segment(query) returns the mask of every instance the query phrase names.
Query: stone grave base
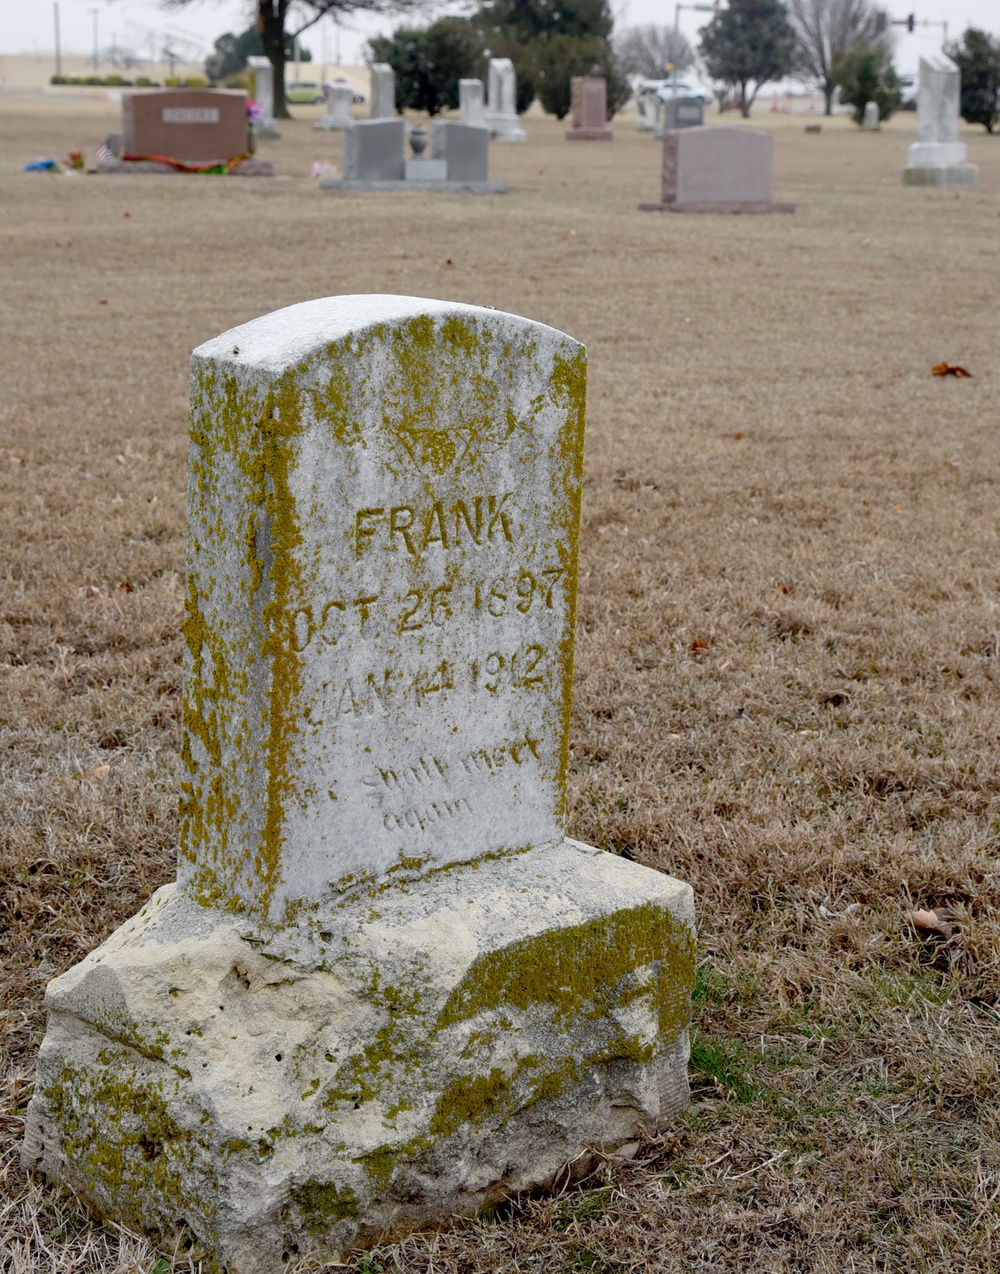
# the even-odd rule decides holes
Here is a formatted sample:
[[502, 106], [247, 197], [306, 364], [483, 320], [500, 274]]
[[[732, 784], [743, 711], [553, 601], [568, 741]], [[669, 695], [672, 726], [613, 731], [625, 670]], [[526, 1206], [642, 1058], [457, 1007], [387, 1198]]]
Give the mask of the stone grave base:
[[460, 194], [505, 194], [508, 188], [506, 183], [498, 181], [460, 181], [438, 180], [386, 180], [327, 179], [319, 181], [320, 190], [336, 192], [359, 191], [396, 192], [401, 191]]
[[590, 141], [613, 141], [613, 134], [612, 129], [591, 127], [574, 127], [565, 131], [565, 139], [571, 141], [575, 140]]
[[[188, 176], [205, 176], [205, 173], [189, 173], [175, 168], [171, 165], [149, 160], [127, 161], [113, 157], [99, 162], [95, 171], [100, 174], [145, 174], [149, 173]], [[275, 173], [274, 163], [255, 156], [251, 156], [232, 169], [228, 174], [208, 174], [214, 175], [274, 177]]]
[[902, 179], [904, 185], [921, 186], [949, 187], [972, 186], [978, 184], [979, 170], [978, 165], [967, 163], [960, 164], [907, 166], [903, 170]]
[[494, 1203], [510, 1193], [552, 1181], [569, 1162], [587, 1163], [591, 1146], [608, 1153], [674, 1116], [687, 1101], [687, 1031], [695, 962], [692, 891], [679, 880], [567, 840], [416, 876], [412, 867], [335, 897], [264, 940], [249, 941], [240, 918], [196, 905], [175, 884], [164, 887], [99, 949], [48, 986], [49, 1019], [26, 1129], [22, 1162], [76, 1189], [97, 1212], [170, 1239], [182, 1225], [194, 1232], [228, 1274], [273, 1274], [295, 1255], [335, 1261], [349, 1250]]
[[753, 214], [794, 213], [795, 204], [779, 202], [736, 201], [734, 202], [642, 203], [638, 206], [641, 211], [705, 214], [715, 213], [722, 214]]

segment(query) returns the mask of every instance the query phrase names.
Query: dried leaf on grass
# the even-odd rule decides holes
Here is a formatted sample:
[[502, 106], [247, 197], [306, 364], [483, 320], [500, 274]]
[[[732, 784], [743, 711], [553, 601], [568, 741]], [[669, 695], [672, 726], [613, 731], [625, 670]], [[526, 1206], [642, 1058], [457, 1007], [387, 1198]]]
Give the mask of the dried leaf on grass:
[[945, 361], [935, 365], [932, 368], [932, 374], [936, 376], [947, 376], [949, 375], [960, 378], [971, 378], [972, 374], [966, 369], [959, 365], [952, 365]]
[[74, 777], [79, 781], [100, 781], [105, 779], [110, 775], [111, 769], [110, 764], [101, 764], [89, 770], [78, 772]]
[[933, 909], [921, 909], [905, 912], [904, 916], [914, 928], [921, 938], [951, 939], [958, 931], [960, 918], [955, 909], [948, 907], [940, 907]]

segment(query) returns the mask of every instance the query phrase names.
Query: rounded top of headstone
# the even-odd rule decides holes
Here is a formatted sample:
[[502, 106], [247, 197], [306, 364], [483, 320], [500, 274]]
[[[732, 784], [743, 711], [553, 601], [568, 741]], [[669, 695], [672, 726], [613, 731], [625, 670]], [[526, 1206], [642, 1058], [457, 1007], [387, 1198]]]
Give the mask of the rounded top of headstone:
[[357, 294], [326, 297], [285, 307], [233, 328], [196, 348], [191, 357], [276, 371], [298, 362], [332, 343], [381, 325], [393, 325], [423, 316], [442, 319], [452, 316], [478, 320], [494, 327], [509, 326], [521, 333], [534, 329], [537, 335], [578, 346], [573, 338], [545, 324], [491, 308], [439, 300], [388, 294]]

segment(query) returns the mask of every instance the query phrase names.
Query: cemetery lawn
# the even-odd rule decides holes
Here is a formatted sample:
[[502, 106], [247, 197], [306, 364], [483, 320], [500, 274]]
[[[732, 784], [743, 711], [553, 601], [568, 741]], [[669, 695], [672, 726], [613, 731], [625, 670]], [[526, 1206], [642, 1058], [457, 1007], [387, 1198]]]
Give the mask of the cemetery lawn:
[[[323, 196], [307, 178], [312, 159], [338, 158], [343, 139], [310, 131], [320, 108], [298, 108], [281, 142], [265, 144], [283, 179], [53, 176], [18, 172], [28, 159], [94, 147], [117, 123], [110, 103], [0, 97], [3, 394], [0, 407], [0, 1270], [4, 1274], [198, 1270], [198, 1254], [93, 1224], [71, 1198], [23, 1180], [15, 1160], [44, 1020], [43, 984], [97, 945], [175, 871], [188, 353], [196, 344], [262, 312], [330, 292], [400, 292], [493, 305], [558, 326], [589, 345], [591, 382], [581, 550], [570, 826], [572, 835], [686, 879], [696, 889], [701, 955], [691, 1056], [692, 1107], [677, 1124], [559, 1194], [513, 1200], [498, 1213], [358, 1256], [351, 1269], [378, 1272], [928, 1271], [983, 1271], [1000, 1267], [1000, 597], [999, 140], [971, 130], [965, 138], [983, 181], [959, 194], [900, 185], [913, 116], [866, 135], [840, 118], [805, 136], [802, 117], [757, 116], [775, 135], [776, 198], [798, 203], [794, 216], [706, 217], [638, 213], [637, 203], [658, 198], [658, 146], [619, 120], [613, 144], [565, 144], [560, 124], [529, 116], [529, 144], [492, 147], [491, 175], [511, 183], [506, 197]], [[906, 913], [948, 908], [939, 931], [913, 926]], [[941, 360], [969, 368], [971, 379], [930, 375]]]

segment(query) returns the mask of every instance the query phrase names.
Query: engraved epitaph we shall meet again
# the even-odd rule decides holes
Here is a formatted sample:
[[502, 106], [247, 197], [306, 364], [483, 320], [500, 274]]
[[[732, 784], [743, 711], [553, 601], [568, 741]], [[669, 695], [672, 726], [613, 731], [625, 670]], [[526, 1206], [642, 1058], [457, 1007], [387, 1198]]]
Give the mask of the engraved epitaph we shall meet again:
[[[584, 347], [551, 328], [496, 311], [403, 298], [344, 297], [270, 314], [194, 351], [193, 366], [185, 737], [184, 876], [202, 900], [244, 907], [269, 919], [402, 864], [429, 867], [561, 839], [567, 751], [585, 382]], [[309, 349], [290, 367], [285, 350]]]

